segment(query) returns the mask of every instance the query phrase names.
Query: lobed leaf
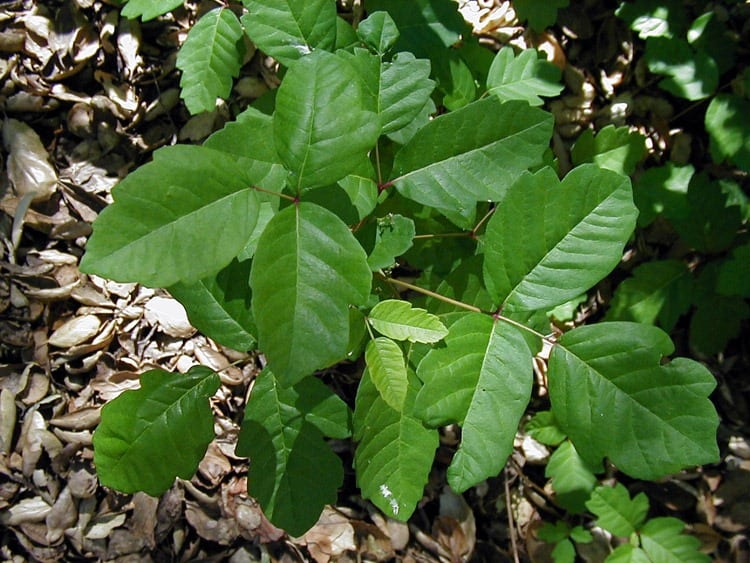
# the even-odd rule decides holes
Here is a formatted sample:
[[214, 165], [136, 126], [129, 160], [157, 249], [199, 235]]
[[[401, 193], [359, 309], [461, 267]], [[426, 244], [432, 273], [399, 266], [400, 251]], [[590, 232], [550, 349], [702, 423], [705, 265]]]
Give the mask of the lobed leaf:
[[266, 354], [269, 365], [284, 384], [290, 385], [316, 370], [332, 364], [346, 356], [349, 340], [349, 305], [365, 304], [369, 295], [372, 277], [365, 252], [342, 221], [330, 211], [311, 203], [300, 202], [284, 209], [272, 218], [260, 238], [250, 277], [253, 292], [252, 307], [258, 330], [259, 347]]
[[171, 295], [185, 307], [190, 323], [204, 334], [221, 344], [238, 351], [246, 351], [254, 348], [257, 344], [256, 335], [257, 331], [251, 309], [251, 295], [249, 280], [251, 261], [241, 262], [235, 259], [226, 267], [217, 274], [194, 282], [180, 282], [167, 288]]
[[413, 307], [408, 301], [398, 300], [383, 300], [373, 307], [368, 316], [369, 323], [378, 331], [388, 337], [397, 340], [407, 340], [411, 342], [432, 343], [438, 342], [447, 335], [448, 331], [438, 317], [429, 313], [423, 309]]
[[550, 458], [545, 470], [545, 477], [551, 478], [556, 502], [569, 512], [575, 514], [585, 512], [586, 503], [598, 481], [594, 473], [597, 469], [601, 472], [601, 468], [590, 468], [579, 455], [574, 446], [569, 440], [565, 440], [555, 451]]
[[209, 398], [219, 389], [220, 378], [208, 368], [195, 366], [186, 374], [175, 374], [156, 369], [141, 374], [141, 389], [125, 391], [102, 408], [102, 419], [93, 436], [94, 458], [98, 476], [102, 484], [125, 493], [142, 491], [156, 497], [171, 487], [176, 477], [189, 480], [194, 475], [210, 441], [214, 438], [213, 419]]
[[203, 15], [190, 30], [184, 43], [178, 52], [176, 65], [182, 72], [180, 83], [182, 98], [191, 114], [216, 110], [216, 98], [226, 98], [231, 92], [232, 78], [238, 76], [244, 53], [243, 32], [241, 24], [231, 9], [217, 8]]
[[317, 49], [332, 50], [336, 40], [336, 4], [334, 0], [307, 0], [302, 2], [295, 0], [242, 0], [249, 11], [242, 16], [242, 22], [249, 37], [257, 47], [286, 66]]
[[301, 189], [333, 184], [361, 166], [362, 159], [375, 144], [380, 130], [380, 125], [371, 96], [367, 94], [359, 75], [346, 60], [324, 51], [317, 51], [291, 65], [276, 96], [276, 111], [274, 115], [273, 132], [276, 149], [281, 162], [292, 172], [292, 185], [299, 194]]
[[593, 466], [606, 456], [622, 471], [636, 478], [655, 479], [688, 466], [713, 462], [718, 458], [716, 435], [718, 420], [715, 409], [707, 398], [715, 386], [714, 378], [708, 370], [696, 362], [681, 357], [663, 365], [661, 358], [674, 350], [668, 335], [656, 328], [634, 323], [618, 322], [579, 327], [565, 334], [553, 349], [549, 364], [549, 390], [552, 409], [560, 426], [569, 436], [584, 459]]
[[416, 397], [415, 414], [429, 426], [435, 427], [457, 422], [462, 428], [462, 441], [448, 469], [448, 481], [455, 492], [461, 492], [489, 477], [497, 475], [504, 465], [513, 448], [513, 442], [520, 419], [528, 404], [533, 380], [532, 371], [532, 355], [524, 339], [515, 328], [486, 315], [471, 313], [452, 324], [443, 348], [433, 348], [418, 365], [417, 374], [424, 383]]
[[360, 23], [356, 31], [358, 36], [365, 44], [376, 52], [381, 55], [391, 49], [398, 39], [400, 34], [395, 22], [388, 12], [382, 11], [377, 11], [369, 14], [367, 18]]
[[627, 537], [639, 530], [645, 521], [649, 508], [649, 501], [645, 494], [641, 492], [632, 499], [627, 489], [621, 483], [617, 483], [614, 487], [600, 486], [594, 489], [590, 499], [586, 504], [587, 508], [598, 517], [596, 524], [618, 537]]
[[559, 68], [539, 56], [535, 49], [525, 49], [516, 56], [512, 47], [506, 46], [497, 53], [489, 70], [487, 81], [487, 87], [488, 91], [503, 101], [512, 100], [523, 100], [534, 106], [542, 105], [543, 101], [540, 96], [549, 97], [557, 96], [564, 88], [560, 83], [561, 72]]
[[624, 247], [634, 228], [637, 212], [632, 200], [632, 192], [628, 178], [592, 165], [583, 165], [569, 172], [561, 184], [550, 167], [536, 173], [523, 175], [507, 194], [488, 223], [485, 238], [484, 280], [495, 302], [510, 310], [528, 310], [549, 309], [581, 294], [607, 275], [620, 261]]
[[627, 176], [633, 174], [636, 166], [646, 154], [645, 137], [639, 133], [630, 131], [628, 127], [621, 127], [617, 128], [613, 125], [608, 125], [600, 130], [595, 137], [592, 130], [587, 129], [578, 138], [571, 150], [572, 161], [575, 166], [588, 162], [593, 162], [599, 166]]
[[422, 497], [439, 441], [438, 430], [424, 428], [422, 422], [413, 415], [413, 405], [419, 382], [411, 374], [404, 408], [400, 411], [392, 409], [382, 398], [371, 379], [369, 371], [365, 370], [358, 389], [353, 422], [355, 439], [358, 443], [354, 460], [358, 485], [364, 498], [370, 499], [377, 507], [390, 517], [403, 521], [408, 520]]
[[215, 273], [227, 265], [242, 249], [254, 229], [258, 214], [258, 200], [243, 171], [232, 158], [220, 152], [200, 146], [177, 145], [156, 150], [153, 160], [126, 177], [113, 190], [114, 203], [105, 208], [94, 223], [94, 231], [87, 243], [87, 249], [80, 266], [81, 271], [124, 282], [138, 282], [151, 287], [168, 287], [180, 281], [193, 282]]
[[394, 341], [387, 338], [379, 337], [368, 342], [365, 352], [365, 362], [370, 373], [371, 379], [383, 399], [389, 407], [397, 411], [402, 412], [408, 389], [407, 370], [402, 350]]
[[265, 514], [273, 524], [284, 529], [293, 536], [300, 536], [316, 522], [324, 506], [336, 501], [338, 488], [343, 480], [343, 470], [340, 460], [323, 439], [324, 434], [342, 439], [349, 435], [350, 413], [345, 403], [317, 379], [309, 377], [290, 387], [283, 387], [273, 373], [266, 369], [258, 376], [247, 404], [236, 449], [236, 455], [251, 458], [248, 479], [248, 491], [261, 505]]
[[640, 536], [641, 548], [651, 561], [676, 561], [682, 563], [707, 563], [712, 559], [700, 551], [701, 542], [698, 538], [682, 533], [686, 524], [677, 518], [667, 517], [650, 519], [641, 529]]
[[523, 102], [514, 101], [502, 103], [493, 96], [434, 119], [417, 132], [412, 138], [395, 156], [391, 181], [402, 195], [429, 207], [433, 207], [459, 226], [469, 227], [475, 215], [476, 203], [480, 201], [500, 200], [511, 185], [527, 168], [541, 163], [541, 156], [549, 141], [552, 125], [551, 115]]

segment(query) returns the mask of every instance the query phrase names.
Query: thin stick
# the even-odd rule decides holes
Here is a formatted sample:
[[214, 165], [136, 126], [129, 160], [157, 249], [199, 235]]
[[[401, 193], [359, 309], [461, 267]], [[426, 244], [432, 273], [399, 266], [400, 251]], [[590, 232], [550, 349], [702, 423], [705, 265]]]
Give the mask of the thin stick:
[[281, 198], [286, 199], [293, 202], [297, 202], [297, 198], [290, 196], [286, 194], [265, 189], [258, 186], [250, 186], [256, 191], [265, 193], [280, 197]]
[[506, 508], [509, 524], [509, 531], [514, 561], [516, 563], [520, 563], [516, 536], [515, 523], [513, 515], [508, 474], [508, 467], [506, 466], [504, 473], [504, 482], [506, 501]]
[[450, 233], [442, 233], [426, 234], [416, 235], [412, 238], [417, 239], [443, 238], [453, 238], [468, 237], [472, 236], [472, 232], [452, 232]]
[[490, 314], [477, 307], [448, 297], [406, 282], [394, 278], [390, 278], [382, 274], [381, 275], [386, 282], [409, 289], [450, 304], [473, 312], [479, 313]]

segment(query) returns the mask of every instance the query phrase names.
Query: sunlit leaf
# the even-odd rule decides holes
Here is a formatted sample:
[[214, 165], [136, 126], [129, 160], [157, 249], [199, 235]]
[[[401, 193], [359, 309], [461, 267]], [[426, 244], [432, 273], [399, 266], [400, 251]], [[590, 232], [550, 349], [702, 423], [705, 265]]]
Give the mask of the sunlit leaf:
[[549, 97], [557, 96], [564, 87], [560, 83], [561, 72], [559, 68], [539, 56], [535, 49], [527, 49], [515, 55], [512, 47], [505, 46], [497, 53], [490, 68], [487, 80], [487, 90], [503, 101], [510, 100], [521, 100], [526, 101], [533, 106], [541, 105], [543, 101], [540, 96]]
[[408, 388], [407, 373], [403, 352], [396, 343], [388, 338], [378, 337], [368, 343], [365, 352], [365, 361], [373, 383], [383, 399], [389, 407], [399, 412], [403, 410]]
[[397, 340], [407, 340], [411, 342], [432, 343], [438, 342], [447, 335], [448, 331], [436, 316], [427, 312], [423, 309], [413, 307], [408, 301], [398, 300], [385, 300], [378, 303], [370, 312], [368, 319], [369, 323], [378, 331], [388, 337]]
[[645, 138], [639, 133], [630, 131], [628, 127], [622, 127], [616, 128], [613, 124], [603, 127], [594, 137], [593, 131], [588, 129], [579, 136], [571, 150], [571, 157], [574, 165], [592, 162], [601, 167], [629, 176], [634, 172], [636, 166], [644, 156], [646, 151]]

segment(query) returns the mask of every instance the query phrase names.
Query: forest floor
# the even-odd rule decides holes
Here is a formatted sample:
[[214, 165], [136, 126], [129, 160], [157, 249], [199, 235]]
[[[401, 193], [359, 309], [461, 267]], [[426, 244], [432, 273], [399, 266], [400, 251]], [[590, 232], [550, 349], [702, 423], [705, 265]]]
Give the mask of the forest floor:
[[[550, 452], [522, 435], [504, 473], [458, 497], [445, 486], [445, 469], [456, 440], [447, 429], [422, 503], [408, 524], [387, 520], [358, 496], [353, 474], [347, 473], [337, 506], [326, 509], [317, 525], [301, 538], [290, 538], [270, 524], [246, 491], [247, 460], [234, 456], [234, 446], [249, 388], [263, 358], [224, 349], [191, 328], [183, 308], [165, 292], [80, 274], [77, 267], [96, 215], [111, 201], [110, 188], [163, 145], [202, 141], [277, 82], [272, 61], [251, 50], [229, 103], [191, 118], [180, 101], [176, 53], [195, 16], [214, 3], [194, 0], [167, 16], [145, 23], [121, 19], [116, 4], [99, 0], [9, 0], [0, 4], [0, 101], [5, 116], [0, 203], [0, 560], [9, 561], [317, 561], [477, 561], [550, 560], [550, 548], [534, 535], [542, 520], [560, 514], [551, 501], [543, 469]], [[100, 418], [100, 406], [123, 391], [138, 387], [138, 374], [154, 367], [183, 372], [198, 363], [221, 371], [222, 386], [213, 403], [217, 434], [192, 481], [179, 480], [162, 498], [120, 494], [99, 486], [93, 467], [92, 434]], [[692, 105], [673, 109], [653, 84], [639, 82], [633, 63], [633, 37], [607, 2], [572, 2], [551, 32], [537, 35], [517, 24], [507, 10], [507, 2], [463, 0], [465, 14], [495, 49], [507, 36], [542, 49], [564, 69], [570, 91], [550, 107], [557, 117], [556, 143], [565, 148], [581, 129], [608, 124], [596, 93], [582, 86], [609, 61], [611, 87], [650, 110], [630, 120], [657, 148], [679, 112], [683, 122], [702, 118]], [[632, 493], [646, 492], [654, 514], [681, 517], [717, 561], [750, 561], [750, 378], [750, 340], [746, 336], [708, 364], [719, 380], [713, 397], [722, 420], [719, 433], [722, 462], [655, 482], [622, 481]], [[48, 191], [33, 202], [12, 189], [9, 177], [27, 174]], [[594, 541], [580, 555], [588, 561], [601, 561], [607, 554], [602, 542]], [[332, 445], [348, 461], [352, 455], [352, 444], [343, 440]], [[341, 391], [358, 374], [339, 373]]]

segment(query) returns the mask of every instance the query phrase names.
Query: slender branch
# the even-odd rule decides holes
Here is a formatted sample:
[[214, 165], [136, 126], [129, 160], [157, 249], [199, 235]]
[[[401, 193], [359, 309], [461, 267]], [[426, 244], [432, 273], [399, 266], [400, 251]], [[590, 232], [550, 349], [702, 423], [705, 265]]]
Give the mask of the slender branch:
[[381, 273], [380, 274], [385, 282], [412, 290], [417, 292], [463, 309], [478, 313], [491, 314], [477, 307], [448, 297], [404, 281], [393, 278], [390, 278]]
[[492, 207], [480, 220], [472, 230], [471, 233], [474, 237], [476, 234], [479, 229], [494, 213], [497, 208], [498, 207]]
[[451, 233], [440, 233], [426, 234], [416, 235], [412, 238], [417, 239], [443, 238], [450, 238], [471, 237], [473, 233], [469, 232], [453, 232]]
[[375, 145], [375, 151], [376, 169], [378, 186], [382, 186], [382, 177], [380, 157], [379, 150], [379, 141]]
[[551, 338], [529, 327], [524, 324], [517, 321], [511, 319], [502, 315], [498, 312], [493, 314], [493, 317], [508, 324], [532, 334], [541, 339], [552, 343], [554, 342]]
[[513, 555], [514, 563], [520, 563], [518, 548], [516, 538], [516, 528], [515, 519], [513, 514], [512, 501], [510, 494], [510, 489], [508, 473], [509, 471], [507, 465], [504, 472], [504, 481], [506, 508], [509, 524], [509, 533]]
[[290, 196], [286, 194], [265, 189], [258, 186], [251, 186], [251, 188], [259, 192], [270, 194], [294, 202], [298, 201], [296, 197]]

